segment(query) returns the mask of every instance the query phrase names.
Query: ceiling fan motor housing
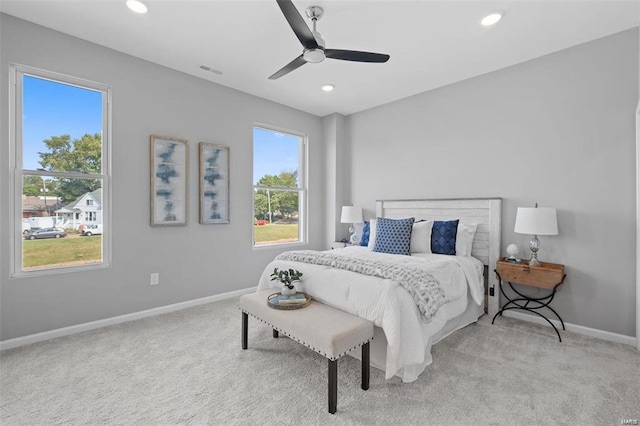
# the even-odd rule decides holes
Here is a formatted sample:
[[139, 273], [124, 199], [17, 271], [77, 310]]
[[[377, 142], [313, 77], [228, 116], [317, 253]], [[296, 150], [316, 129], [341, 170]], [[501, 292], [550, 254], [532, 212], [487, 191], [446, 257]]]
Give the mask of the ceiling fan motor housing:
[[318, 44], [320, 46], [323, 48], [325, 47], [325, 42], [320, 33], [319, 32], [314, 30], [312, 33]]
[[320, 33], [314, 30], [312, 33], [319, 47], [312, 49], [305, 49], [303, 53], [303, 57], [306, 62], [315, 63], [322, 62], [325, 58], [324, 48], [325, 46], [325, 42]]

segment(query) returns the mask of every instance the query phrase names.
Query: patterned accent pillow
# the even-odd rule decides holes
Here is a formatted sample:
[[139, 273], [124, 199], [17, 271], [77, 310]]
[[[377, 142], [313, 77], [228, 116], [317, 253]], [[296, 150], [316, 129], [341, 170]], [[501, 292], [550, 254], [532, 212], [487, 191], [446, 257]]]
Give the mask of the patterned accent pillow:
[[456, 237], [459, 220], [453, 220], [451, 221], [435, 221], [433, 225], [431, 236], [431, 247], [432, 253], [439, 254], [452, 255], [456, 255]]
[[415, 218], [402, 219], [398, 220], [383, 218], [377, 218], [377, 223], [376, 238], [373, 250], [375, 252], [405, 255], [410, 255], [410, 248], [412, 229]]
[[364, 246], [364, 247], [368, 246], [370, 234], [370, 222], [365, 220], [364, 225], [362, 232], [362, 235], [360, 243], [360, 246]]

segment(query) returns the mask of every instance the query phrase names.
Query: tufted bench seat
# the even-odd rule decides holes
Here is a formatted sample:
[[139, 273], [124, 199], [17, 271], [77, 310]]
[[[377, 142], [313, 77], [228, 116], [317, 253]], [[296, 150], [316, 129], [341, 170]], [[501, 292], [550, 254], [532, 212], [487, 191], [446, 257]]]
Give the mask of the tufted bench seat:
[[248, 315], [255, 317], [273, 328], [273, 337], [277, 337], [281, 333], [306, 346], [328, 359], [328, 409], [331, 414], [336, 413], [337, 401], [337, 360], [346, 353], [358, 347], [362, 346], [362, 381], [361, 388], [366, 391], [369, 387], [370, 359], [370, 341], [373, 337], [373, 324], [366, 320], [314, 301], [307, 307], [296, 310], [278, 310], [270, 308], [267, 303], [267, 297], [275, 291], [268, 290], [240, 296], [239, 307], [242, 311], [242, 349], [247, 349], [248, 343]]

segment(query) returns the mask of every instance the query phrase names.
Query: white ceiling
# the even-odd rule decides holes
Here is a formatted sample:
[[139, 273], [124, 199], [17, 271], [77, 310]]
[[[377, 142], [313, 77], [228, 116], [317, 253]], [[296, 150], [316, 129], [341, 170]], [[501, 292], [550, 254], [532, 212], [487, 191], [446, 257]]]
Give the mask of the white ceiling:
[[[392, 58], [385, 64], [358, 63], [328, 59], [318, 64], [308, 64], [275, 81], [267, 80], [270, 75], [302, 53], [302, 48], [274, 0], [192, 1], [146, 0], [150, 11], [144, 15], [135, 14], [126, 7], [125, 0], [78, 0], [68, 1], [0, 0], [0, 11], [171, 68], [320, 116], [336, 112], [346, 115], [518, 63], [637, 26], [640, 20], [640, 1], [557, 0], [465, 1], [364, 1], [293, 0], [303, 17], [306, 6], [319, 5], [326, 10], [317, 26], [329, 48], [360, 50], [389, 54]], [[496, 10], [505, 11], [505, 18], [492, 28], [481, 27], [478, 21], [488, 13]], [[337, 89], [329, 93], [321, 91], [321, 84], [334, 83]], [[199, 69], [203, 64], [222, 71], [222, 76]]]

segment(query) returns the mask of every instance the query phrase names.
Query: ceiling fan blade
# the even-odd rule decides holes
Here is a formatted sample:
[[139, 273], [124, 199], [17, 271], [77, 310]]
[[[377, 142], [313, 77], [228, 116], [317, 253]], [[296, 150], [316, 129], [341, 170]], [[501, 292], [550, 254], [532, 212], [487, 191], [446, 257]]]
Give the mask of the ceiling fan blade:
[[306, 63], [306, 62], [301, 54], [300, 56], [296, 58], [288, 64], [278, 71], [269, 77], [269, 79], [274, 80], [279, 78], [298, 68]]
[[296, 8], [290, 0], [276, 0], [281, 10], [296, 36], [297, 36], [303, 46], [307, 49], [314, 49], [319, 47], [313, 34]]
[[325, 56], [328, 58], [351, 61], [360, 62], [364, 62], [383, 63], [388, 61], [390, 57], [389, 55], [376, 53], [357, 51], [334, 49], [325, 49]]

